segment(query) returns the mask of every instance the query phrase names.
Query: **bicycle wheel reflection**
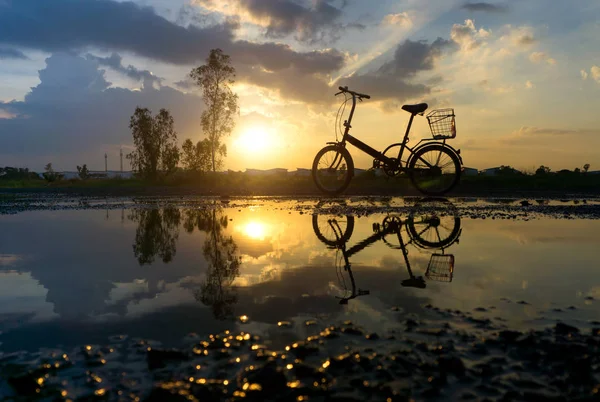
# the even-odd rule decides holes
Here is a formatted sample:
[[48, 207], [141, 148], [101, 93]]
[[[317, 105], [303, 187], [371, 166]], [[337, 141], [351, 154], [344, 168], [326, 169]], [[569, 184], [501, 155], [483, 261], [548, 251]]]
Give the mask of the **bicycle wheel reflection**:
[[391, 214], [385, 217], [382, 222], [373, 224], [373, 234], [348, 249], [347, 245], [354, 230], [354, 215], [313, 215], [313, 228], [317, 237], [329, 248], [336, 248], [336, 269], [339, 282], [345, 293], [345, 297], [338, 297], [341, 304], [347, 304], [349, 300], [364, 295], [368, 295], [370, 291], [357, 288], [349, 258], [380, 240], [393, 249], [401, 250], [409, 277], [400, 283], [405, 287], [426, 288], [426, 283], [423, 276], [414, 275], [409, 259], [408, 246], [429, 250], [437, 250], [431, 254], [424, 278], [436, 281], [452, 282], [454, 270], [454, 255], [445, 253], [446, 249], [458, 242], [461, 232], [460, 217], [456, 208], [451, 202], [445, 199], [425, 199], [417, 202], [406, 218]]

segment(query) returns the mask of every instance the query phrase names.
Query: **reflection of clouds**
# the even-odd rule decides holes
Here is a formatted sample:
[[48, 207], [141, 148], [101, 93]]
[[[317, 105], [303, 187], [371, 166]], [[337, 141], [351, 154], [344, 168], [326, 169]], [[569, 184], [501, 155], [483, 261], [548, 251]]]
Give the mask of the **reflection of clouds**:
[[135, 296], [143, 294], [148, 293], [149, 289], [148, 282], [145, 280], [139, 280], [137, 279], [132, 282], [126, 283], [112, 283], [115, 287], [109, 292], [108, 300], [106, 300], [106, 305], [112, 305], [124, 300], [129, 299], [133, 299]]
[[522, 245], [558, 243], [562, 245], [571, 244], [591, 243], [596, 244], [600, 244], [600, 233], [598, 230], [596, 221], [588, 220], [575, 220], [545, 219], [543, 220], [521, 221], [508, 223], [505, 221], [469, 221], [469, 226], [475, 229], [484, 230], [488, 232], [501, 234], [513, 240]]
[[[53, 304], [46, 301], [47, 290], [36, 280], [32, 277], [30, 273], [20, 273], [12, 272], [0, 272], [0, 325], [8, 318], [12, 315], [30, 313], [32, 321], [46, 320], [55, 318], [59, 315], [53, 312]], [[20, 324], [24, 324], [21, 320]]]
[[129, 318], [145, 315], [167, 308], [187, 304], [198, 304], [192, 292], [184, 286], [198, 279], [186, 277], [174, 283], [165, 284], [163, 291], [152, 298], [144, 298], [140, 300], [133, 300], [128, 303], [126, 316]]

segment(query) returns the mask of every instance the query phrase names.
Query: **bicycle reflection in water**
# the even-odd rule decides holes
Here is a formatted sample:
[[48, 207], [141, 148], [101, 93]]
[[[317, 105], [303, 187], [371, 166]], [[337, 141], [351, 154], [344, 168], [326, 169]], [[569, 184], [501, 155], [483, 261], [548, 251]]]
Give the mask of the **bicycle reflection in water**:
[[[317, 238], [329, 247], [336, 249], [336, 268], [340, 284], [346, 292], [346, 297], [337, 297], [342, 305], [357, 297], [370, 294], [369, 290], [357, 289], [349, 258], [380, 240], [390, 248], [401, 250], [409, 277], [400, 283], [405, 287], [426, 288], [425, 279], [446, 282], [452, 282], [454, 270], [454, 255], [445, 253], [446, 249], [458, 242], [462, 230], [460, 218], [456, 207], [447, 199], [431, 199], [419, 200], [404, 219], [398, 214], [388, 214], [381, 223], [373, 223], [374, 234], [347, 249], [347, 245], [354, 229], [354, 215], [340, 216], [314, 214], [312, 223]], [[408, 249], [410, 245], [425, 250], [435, 250], [431, 255], [424, 277], [415, 275], [411, 267]], [[349, 278], [349, 287], [345, 277]]]

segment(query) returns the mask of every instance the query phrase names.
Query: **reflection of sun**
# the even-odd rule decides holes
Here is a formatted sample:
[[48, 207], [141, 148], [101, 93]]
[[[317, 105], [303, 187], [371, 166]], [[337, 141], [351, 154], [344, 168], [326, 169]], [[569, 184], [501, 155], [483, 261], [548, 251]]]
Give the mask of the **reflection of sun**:
[[265, 151], [269, 147], [270, 143], [269, 139], [269, 135], [264, 128], [255, 126], [247, 129], [239, 136], [236, 142], [237, 146], [243, 150], [252, 153], [256, 153]]
[[259, 240], [264, 240], [267, 230], [266, 226], [262, 223], [253, 221], [246, 224], [243, 230], [246, 235], [251, 238]]

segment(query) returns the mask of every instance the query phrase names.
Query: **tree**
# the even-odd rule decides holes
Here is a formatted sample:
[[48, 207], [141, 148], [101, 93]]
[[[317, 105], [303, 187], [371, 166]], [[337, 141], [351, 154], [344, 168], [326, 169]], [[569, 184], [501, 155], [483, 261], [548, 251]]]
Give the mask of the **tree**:
[[62, 177], [62, 175], [54, 171], [53, 166], [52, 168], [52, 163], [48, 163], [45, 167], [45, 171], [43, 174], [44, 179], [49, 182], [59, 181]]
[[85, 180], [89, 178], [90, 176], [89, 171], [85, 163], [83, 166], [77, 166], [78, 174], [80, 178], [80, 179]]
[[177, 135], [174, 129], [174, 120], [169, 111], [163, 108], [159, 112], [156, 116], [153, 116], [151, 111], [147, 108], [136, 107], [134, 114], [130, 118], [130, 127], [134, 141], [135, 150], [127, 155], [127, 158], [131, 160], [132, 168], [137, 171], [143, 176], [151, 180], [156, 180], [160, 173], [169, 174], [173, 173], [176, 169], [179, 159], [179, 151], [176, 143], [177, 139]]
[[209, 139], [200, 140], [195, 146], [190, 139], [186, 139], [182, 147], [182, 162], [185, 169], [192, 171], [196, 171], [205, 172], [211, 170], [212, 164], [211, 146]]
[[230, 56], [223, 53], [222, 49], [211, 49], [205, 65], [192, 69], [190, 76], [202, 89], [204, 101], [207, 107], [201, 117], [201, 126], [209, 141], [212, 170], [214, 172], [221, 167], [223, 162], [222, 158], [226, 156], [226, 146], [222, 142], [223, 137], [230, 135], [235, 125], [233, 118], [238, 111], [238, 95], [233, 93], [231, 86], [235, 81], [235, 69], [230, 64]]
[[542, 165], [536, 170], [535, 174], [538, 175], [543, 175], [547, 174], [551, 172], [551, 170], [550, 168], [543, 165]]
[[152, 264], [157, 256], [165, 263], [171, 262], [176, 254], [176, 245], [181, 217], [181, 212], [176, 208], [168, 207], [160, 209], [147, 209], [145, 208], [133, 209], [129, 219], [138, 223], [133, 248], [134, 254], [138, 261], [139, 265]]
[[583, 169], [584, 172], [587, 173], [590, 167], [590, 165], [591, 164], [588, 163], [584, 164]]

